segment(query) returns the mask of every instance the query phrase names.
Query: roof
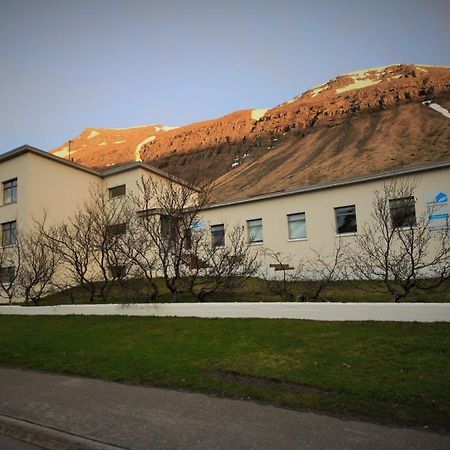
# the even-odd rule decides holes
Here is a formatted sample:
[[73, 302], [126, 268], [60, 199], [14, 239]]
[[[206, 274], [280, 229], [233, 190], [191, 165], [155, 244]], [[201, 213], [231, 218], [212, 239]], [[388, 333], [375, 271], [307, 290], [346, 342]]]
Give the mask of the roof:
[[202, 191], [200, 188], [162, 170], [150, 165], [147, 163], [139, 161], [136, 161], [128, 163], [115, 167], [109, 167], [99, 172], [102, 177], [113, 175], [138, 168], [144, 169], [154, 173], [171, 181], [189, 188], [198, 192]]
[[103, 178], [139, 168], [149, 171], [160, 176], [176, 183], [192, 189], [199, 192], [199, 188], [189, 183], [162, 170], [140, 161], [136, 161], [115, 167], [102, 170], [96, 170], [65, 159], [29, 145], [23, 145], [0, 155], [0, 163], [27, 153], [31, 153], [40, 157], [48, 159], [60, 164], [63, 164], [77, 170], [83, 171], [92, 175], [98, 176]]
[[218, 202], [206, 205], [201, 209], [212, 209], [220, 207], [229, 206], [257, 201], [282, 197], [303, 193], [316, 191], [338, 187], [362, 183], [376, 180], [380, 180], [396, 176], [406, 175], [450, 167], [450, 160], [445, 160], [436, 162], [413, 166], [409, 166], [376, 173], [370, 175], [362, 176], [305, 186], [297, 188], [283, 190], [246, 197]]

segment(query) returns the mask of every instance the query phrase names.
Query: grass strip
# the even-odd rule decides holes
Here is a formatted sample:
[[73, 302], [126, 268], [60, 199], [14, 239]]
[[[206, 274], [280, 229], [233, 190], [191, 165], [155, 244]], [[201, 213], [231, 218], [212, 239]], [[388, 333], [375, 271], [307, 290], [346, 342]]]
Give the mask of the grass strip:
[[439, 430], [450, 430], [450, 324], [363, 322], [319, 322], [292, 320], [125, 317], [67, 316], [60, 317], [0, 316], [0, 365], [84, 376], [130, 383], [204, 392], [222, 396], [253, 399], [300, 410], [309, 410], [396, 424], [427, 426]]

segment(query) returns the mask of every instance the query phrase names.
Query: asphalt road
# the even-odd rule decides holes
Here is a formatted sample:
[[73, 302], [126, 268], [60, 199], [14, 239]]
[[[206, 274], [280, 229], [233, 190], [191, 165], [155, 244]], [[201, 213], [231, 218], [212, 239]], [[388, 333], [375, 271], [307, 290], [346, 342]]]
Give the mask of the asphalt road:
[[[390, 427], [371, 423], [347, 420], [316, 414], [289, 410], [252, 402], [217, 398], [199, 394], [144, 387], [132, 386], [96, 380], [9, 369], [0, 369], [0, 415], [19, 419], [56, 430], [61, 434], [68, 433], [73, 437], [83, 437], [100, 446], [106, 444], [129, 449], [315, 449], [405, 449], [448, 450], [450, 446], [450, 437], [414, 429]], [[85, 448], [95, 448], [89, 445]]]
[[38, 450], [42, 447], [38, 447], [19, 440], [6, 436], [0, 434], [0, 449], [5, 450]]

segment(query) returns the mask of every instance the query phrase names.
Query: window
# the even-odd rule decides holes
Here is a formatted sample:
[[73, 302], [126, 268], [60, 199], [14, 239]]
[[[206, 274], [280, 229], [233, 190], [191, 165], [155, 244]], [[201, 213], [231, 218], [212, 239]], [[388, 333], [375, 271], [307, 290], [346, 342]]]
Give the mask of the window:
[[178, 232], [178, 222], [177, 218], [167, 215], [161, 215], [160, 218], [161, 234], [164, 239], [168, 241], [173, 241], [177, 238]]
[[116, 224], [108, 225], [107, 229], [109, 235], [114, 236], [122, 235], [126, 233], [126, 227], [127, 229], [126, 223], [120, 223]]
[[297, 213], [295, 214], [291, 214], [287, 215], [288, 223], [288, 231], [290, 240], [298, 239], [302, 239], [306, 238], [306, 224], [305, 213]]
[[212, 242], [214, 247], [221, 247], [225, 246], [225, 239], [224, 224], [220, 224], [218, 225], [212, 225], [211, 228]]
[[109, 189], [109, 197], [110, 199], [116, 197], [122, 196], [126, 194], [126, 186], [125, 184], [114, 187], [110, 188]]
[[353, 233], [357, 233], [356, 208], [354, 204], [349, 206], [339, 207], [335, 208], [336, 230], [337, 234]]
[[3, 204], [5, 205], [15, 203], [17, 202], [17, 178], [15, 178], [10, 180], [3, 182]]
[[416, 221], [415, 200], [413, 196], [409, 197], [389, 200], [389, 205], [391, 218], [392, 228], [398, 228], [411, 227], [416, 225]]
[[192, 233], [190, 229], [186, 229], [185, 231], [184, 238], [184, 248], [187, 250], [191, 250], [192, 248]]
[[2, 284], [5, 285], [11, 284], [14, 282], [16, 269], [14, 266], [10, 266], [12, 267], [2, 267], [0, 270], [0, 279]]
[[126, 269], [124, 265], [112, 265], [108, 268], [110, 269], [110, 274], [113, 279], [121, 279], [125, 278], [126, 274]]
[[2, 224], [2, 246], [16, 245], [16, 221], [11, 221], [13, 222], [7, 222]]
[[248, 242], [251, 243], [262, 243], [263, 241], [263, 230], [262, 219], [255, 219], [251, 220], [247, 220], [248, 235]]

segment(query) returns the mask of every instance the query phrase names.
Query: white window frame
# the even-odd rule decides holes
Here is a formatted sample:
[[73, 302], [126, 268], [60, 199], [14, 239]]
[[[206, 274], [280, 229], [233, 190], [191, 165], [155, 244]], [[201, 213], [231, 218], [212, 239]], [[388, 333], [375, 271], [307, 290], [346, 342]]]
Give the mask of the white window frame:
[[[287, 214], [288, 232], [288, 238], [290, 241], [295, 240], [306, 240], [307, 238], [306, 221], [306, 216], [305, 212], [298, 212], [300, 213], [295, 213]], [[291, 224], [295, 224], [293, 223], [302, 223], [304, 231], [301, 236], [293, 236], [293, 231], [291, 228]], [[300, 218], [296, 219], [295, 218], [296, 216]]]
[[[263, 223], [262, 218], [256, 218], [258, 219], [253, 219], [247, 220], [247, 227], [248, 243], [251, 244], [259, 244], [263, 243]], [[262, 239], [257, 239], [252, 238], [252, 234], [251, 233], [252, 229], [255, 230], [259, 230], [260, 235]], [[255, 236], [254, 233], [253, 236]]]

